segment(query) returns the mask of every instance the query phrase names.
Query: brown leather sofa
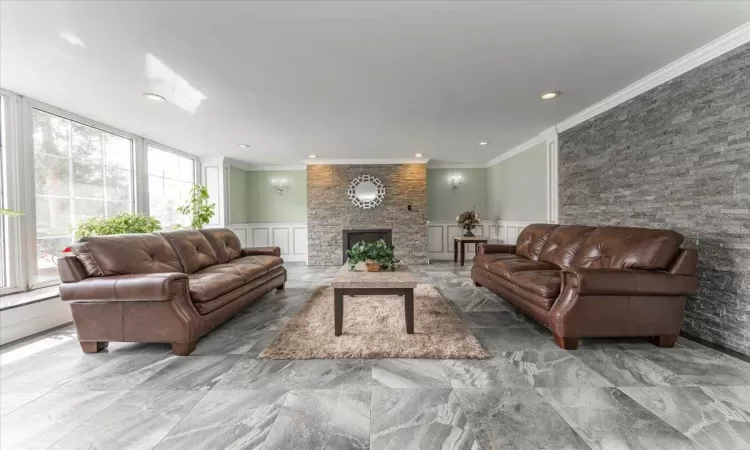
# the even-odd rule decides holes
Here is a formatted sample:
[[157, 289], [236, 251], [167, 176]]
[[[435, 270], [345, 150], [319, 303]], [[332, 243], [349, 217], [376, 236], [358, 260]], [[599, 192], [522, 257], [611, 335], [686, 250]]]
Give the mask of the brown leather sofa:
[[278, 247], [260, 248], [242, 248], [236, 235], [228, 229], [204, 229], [158, 233], [88, 237], [73, 245], [73, 256], [62, 257], [57, 264], [62, 282], [59, 289], [61, 298], [69, 302], [83, 352], [92, 353], [105, 349], [110, 341], [171, 343], [175, 355], [188, 355], [195, 349], [198, 339], [243, 309], [254, 300], [275, 289], [283, 289], [287, 276]]
[[551, 330], [558, 346], [565, 349], [576, 349], [580, 337], [644, 336], [659, 347], [671, 347], [675, 345], [681, 326], [687, 296], [697, 292], [698, 282], [696, 275], [697, 253], [694, 249], [682, 249], [683, 235], [672, 231], [638, 228], [542, 224], [532, 224], [521, 232], [515, 245], [479, 244], [472, 269], [472, 277], [476, 285], [487, 287]]

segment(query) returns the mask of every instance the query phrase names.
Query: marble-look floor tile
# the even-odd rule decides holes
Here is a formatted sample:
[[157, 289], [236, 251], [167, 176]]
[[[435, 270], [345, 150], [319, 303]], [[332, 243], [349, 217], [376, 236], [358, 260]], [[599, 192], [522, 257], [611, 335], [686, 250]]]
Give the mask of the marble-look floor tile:
[[517, 351], [503, 354], [534, 387], [601, 387], [614, 386], [611, 382], [592, 369], [587, 366], [570, 352], [553, 351], [549, 352], [523, 351]]
[[588, 445], [534, 389], [529, 386], [523, 388], [493, 389], [458, 389], [454, 390], [465, 413], [480, 446], [484, 449], [560, 450], [577, 449], [589, 449]]
[[538, 390], [592, 448], [604, 450], [623, 448], [649, 450], [680, 450], [701, 449], [697, 445], [681, 433], [616, 388], [539, 388]]
[[750, 365], [720, 353], [713, 354], [699, 350], [679, 349], [660, 349], [654, 350], [628, 350], [678, 375], [689, 382], [701, 386], [750, 386]]
[[465, 312], [464, 315], [467, 321], [467, 325], [471, 328], [498, 328], [521, 327], [527, 328], [528, 326], [522, 321], [518, 319], [512, 314], [506, 311], [488, 311], [484, 312]]
[[219, 328], [225, 330], [256, 331], [260, 331], [281, 330], [289, 319], [283, 314], [290, 305], [279, 305], [271, 308], [271, 311], [265, 311], [262, 313], [256, 313], [246, 310], [242, 313], [230, 319]]
[[237, 355], [228, 355], [224, 356], [185, 356], [176, 358], [141, 384], [136, 386], [135, 390], [169, 390], [192, 391], [208, 391], [219, 383], [222, 378], [238, 361], [241, 357]]
[[455, 360], [442, 360], [441, 363], [453, 388], [499, 388], [528, 387], [529, 383], [523, 375], [505, 357], [495, 357], [483, 360], [471, 360], [467, 359]]
[[0, 393], [0, 417], [4, 416], [18, 409], [45, 394], [45, 392], [37, 392], [35, 393]]
[[586, 365], [610, 381], [615, 386], [686, 386], [694, 384], [657, 364], [636, 354], [622, 350], [597, 350], [595, 351], [581, 351], [571, 352]]
[[707, 449], [750, 449], [750, 387], [694, 387], [625, 387], [620, 389], [640, 404], [678, 430]]
[[253, 346], [245, 354], [245, 358], [257, 358], [266, 348], [270, 346], [279, 334], [281, 330], [263, 330], [258, 332], [257, 333], [257, 340]]
[[195, 356], [200, 355], [216, 355], [237, 354], [242, 355], [247, 354], [258, 341], [258, 339], [262, 336], [262, 332], [252, 332], [237, 330], [232, 330], [216, 329], [211, 332], [199, 340], [196, 349], [191, 355]]
[[119, 356], [132, 355], [171, 355], [171, 345], [166, 343], [151, 343], [129, 342], [110, 342], [108, 348], [97, 354], [102, 355]]
[[67, 356], [43, 356], [34, 358], [34, 361], [27, 365], [23, 369], [3, 378], [0, 384], [0, 393], [24, 393], [47, 392], [57, 388], [74, 379], [96, 368], [108, 358], [97, 355], [80, 354]]
[[200, 392], [168, 391], [133, 391], [123, 395], [103, 410], [97, 413], [84, 423], [55, 444], [51, 449], [119, 449], [150, 449], [160, 442], [175, 425], [192, 409], [206, 393]]
[[6, 377], [32, 363], [34, 359], [45, 356], [69, 355], [81, 352], [75, 329], [71, 327], [65, 327], [60, 329], [51, 330], [48, 334], [27, 338], [4, 345], [0, 349], [0, 378]]
[[191, 449], [260, 449], [264, 442], [287, 396], [287, 390], [264, 389], [257, 391], [210, 391], [180, 422], [159, 444], [156, 448], [160, 450], [172, 449], [176, 450]]
[[459, 450], [479, 448], [472, 431], [452, 389], [395, 389], [375, 388], [372, 392], [370, 434], [371, 432], [371, 450], [386, 449], [446, 449]]
[[268, 435], [263, 448], [268, 449], [287, 449], [291, 450], [314, 449], [368, 449], [370, 441], [370, 389], [361, 391], [315, 390], [290, 391]]
[[536, 330], [526, 327], [510, 327], [508, 328], [489, 328], [481, 329], [483, 333], [496, 349], [503, 351], [543, 350], [556, 351], [564, 351], [557, 347], [550, 338], [543, 335]]
[[263, 360], [247, 358], [242, 358], [215, 388], [215, 390], [257, 390], [267, 387], [273, 389], [335, 389], [339, 390], [356, 389], [368, 389], [372, 384], [372, 375], [371, 362], [367, 360]]
[[442, 295], [446, 298], [451, 300], [462, 310], [468, 312], [499, 311], [507, 311], [507, 309], [498, 302], [494, 300], [488, 295], [474, 288], [445, 288], [440, 290]]
[[140, 356], [122, 356], [103, 358], [97, 367], [61, 386], [57, 391], [127, 391], [140, 384], [179, 357], [175, 356], [144, 355]]
[[123, 394], [120, 392], [51, 392], [25, 405], [2, 418], [0, 438], [0, 449], [46, 449], [113, 402]]
[[438, 360], [411, 359], [384, 359], [382, 360], [374, 360], [372, 364], [372, 370], [373, 386], [392, 388], [427, 388], [431, 387], [440, 388], [447, 388], [451, 387], [450, 383], [441, 364]]

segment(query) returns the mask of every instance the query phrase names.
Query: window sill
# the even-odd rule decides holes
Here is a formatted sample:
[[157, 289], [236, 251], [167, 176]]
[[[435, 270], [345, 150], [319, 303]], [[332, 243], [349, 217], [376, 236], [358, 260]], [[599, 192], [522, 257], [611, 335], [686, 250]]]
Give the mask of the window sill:
[[43, 288], [6, 295], [3, 295], [0, 299], [0, 311], [14, 308], [51, 299], [59, 296], [58, 285]]

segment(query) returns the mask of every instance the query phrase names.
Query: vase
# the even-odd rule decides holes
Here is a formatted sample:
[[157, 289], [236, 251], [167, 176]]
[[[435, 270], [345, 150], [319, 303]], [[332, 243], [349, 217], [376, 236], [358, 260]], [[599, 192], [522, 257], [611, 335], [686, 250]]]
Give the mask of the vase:
[[473, 237], [475, 236], [472, 231], [471, 229], [466, 229], [464, 232], [463, 236], [466, 237]]

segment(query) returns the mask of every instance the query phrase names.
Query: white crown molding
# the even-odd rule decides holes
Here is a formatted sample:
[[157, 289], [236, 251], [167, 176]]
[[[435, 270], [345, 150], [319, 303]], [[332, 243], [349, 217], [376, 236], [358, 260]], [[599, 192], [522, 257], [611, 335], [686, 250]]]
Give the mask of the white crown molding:
[[205, 166], [223, 166], [228, 160], [228, 158], [224, 157], [216, 157], [210, 156], [212, 157], [201, 157], [200, 160], [202, 165]]
[[653, 88], [677, 77], [709, 61], [740, 46], [750, 42], [750, 21], [732, 31], [652, 73], [610, 96], [557, 124], [557, 128], [559, 132], [565, 131]]
[[424, 158], [422, 159], [347, 159], [309, 160], [305, 163], [308, 165], [384, 165], [407, 164], [427, 164], [430, 158]]
[[557, 129], [553, 126], [543, 131], [534, 137], [516, 146], [483, 165], [486, 169], [512, 157], [541, 143], [549, 141], [553, 141], [557, 139]]
[[293, 165], [283, 166], [246, 166], [246, 171], [305, 171], [307, 166], [303, 165]]
[[479, 169], [487, 167], [482, 163], [475, 164], [465, 163], [435, 163], [431, 164], [428, 164], [427, 168], [430, 169]]

